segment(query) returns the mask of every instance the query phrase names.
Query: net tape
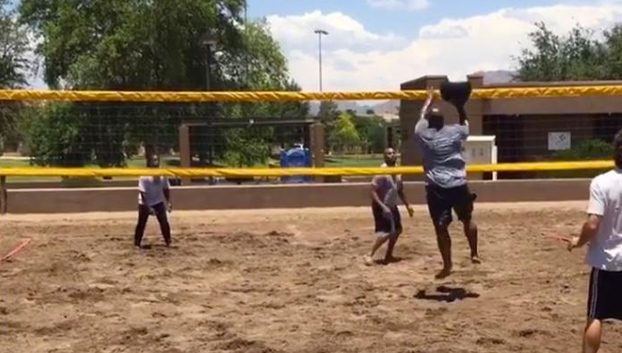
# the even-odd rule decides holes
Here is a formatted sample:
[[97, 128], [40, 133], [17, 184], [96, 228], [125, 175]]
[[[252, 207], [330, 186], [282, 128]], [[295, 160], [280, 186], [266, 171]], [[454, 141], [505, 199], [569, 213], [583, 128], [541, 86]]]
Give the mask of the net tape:
[[[388, 91], [340, 92], [263, 92], [259, 91], [247, 92], [242, 91], [228, 92], [182, 92], [142, 91], [73, 91], [51, 90], [0, 90], [0, 100], [19, 101], [39, 100], [58, 101], [108, 101], [131, 102], [266, 102], [293, 101], [334, 100], [387, 100], [392, 99], [419, 100], [427, 98], [427, 91], [423, 90]], [[491, 99], [533, 97], [568, 97], [591, 96], [622, 95], [622, 85], [605, 85], [601, 86], [546, 87], [494, 88], [474, 89], [470, 99]]]
[[[384, 168], [380, 167], [324, 168], [180, 168], [22, 168], [8, 167], [0, 169], [0, 175], [5, 176], [60, 176], [83, 177], [110, 177], [114, 176], [121, 177], [158, 176], [181, 177], [250, 177], [309, 176], [343, 176], [401, 174], [406, 175], [423, 174], [423, 167], [417, 166], [415, 167], [402, 167]], [[467, 172], [513, 172], [536, 171], [585, 170], [608, 169], [614, 166], [613, 161], [581, 161], [579, 162], [550, 162], [528, 163], [511, 163], [472, 165], [467, 167]]]

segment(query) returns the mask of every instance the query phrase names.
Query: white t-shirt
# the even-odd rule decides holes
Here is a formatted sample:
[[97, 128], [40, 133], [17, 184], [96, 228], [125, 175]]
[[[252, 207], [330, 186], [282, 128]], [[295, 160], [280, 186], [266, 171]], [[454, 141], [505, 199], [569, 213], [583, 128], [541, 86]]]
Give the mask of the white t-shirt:
[[143, 200], [139, 192], [138, 200], [139, 204], [144, 205], [151, 207], [166, 201], [164, 194], [164, 189], [169, 189], [170, 185], [168, 179], [165, 177], [160, 177], [144, 176], [139, 178], [139, 191], [145, 194], [145, 200]]
[[622, 271], [622, 170], [616, 169], [595, 177], [590, 186], [590, 198], [587, 213], [602, 216], [598, 232], [594, 239], [590, 242], [586, 260], [593, 267], [607, 271]]

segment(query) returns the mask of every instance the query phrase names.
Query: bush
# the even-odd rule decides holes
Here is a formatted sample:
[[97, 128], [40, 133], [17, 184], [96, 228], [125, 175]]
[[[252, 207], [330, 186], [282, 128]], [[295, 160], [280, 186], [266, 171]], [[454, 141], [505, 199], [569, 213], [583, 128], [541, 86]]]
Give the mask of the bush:
[[[583, 142], [569, 150], [557, 151], [552, 155], [552, 160], [557, 161], [578, 161], [601, 160], [610, 160], [613, 155], [613, 148], [611, 144], [598, 139], [591, 139]], [[577, 170], [548, 172], [546, 176], [556, 178], [592, 178], [604, 171], [601, 169], [591, 170]]]
[[611, 144], [598, 139], [591, 139], [593, 140], [588, 140], [580, 144], [575, 148], [570, 150], [558, 151], [553, 154], [553, 160], [564, 161], [591, 160], [611, 159], [613, 155], [613, 147]]
[[88, 137], [86, 133], [86, 127], [87, 119], [73, 109], [73, 103], [52, 103], [40, 109], [30, 111], [24, 118], [23, 132], [34, 164], [44, 166], [81, 167], [91, 161], [91, 151], [88, 147]]

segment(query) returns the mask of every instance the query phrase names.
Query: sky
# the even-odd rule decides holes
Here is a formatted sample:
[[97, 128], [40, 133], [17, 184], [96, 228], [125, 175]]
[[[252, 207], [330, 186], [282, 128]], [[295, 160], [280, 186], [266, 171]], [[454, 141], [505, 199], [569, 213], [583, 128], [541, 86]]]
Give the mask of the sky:
[[307, 92], [319, 90], [318, 38], [313, 29], [320, 28], [330, 33], [322, 37], [323, 91], [398, 90], [401, 83], [426, 75], [446, 75], [453, 80], [464, 80], [467, 74], [483, 70], [510, 70], [516, 67], [515, 57], [531, 45], [527, 34], [535, 29], [534, 22], [543, 21], [556, 33], [564, 34], [577, 24], [600, 31], [608, 28], [617, 20], [622, 22], [622, 0], [354, 0], [249, 0], [248, 17], [253, 18], [266, 17], [272, 32], [287, 56], [291, 75]]
[[[248, 0], [248, 15], [250, 19], [266, 18], [273, 35], [280, 44], [288, 60], [290, 75], [307, 91], [317, 91], [319, 87], [318, 37], [313, 30], [322, 28], [330, 34], [322, 37], [323, 91], [398, 90], [401, 83], [426, 75], [446, 75], [453, 80], [464, 80], [467, 74], [479, 71], [515, 69], [513, 58], [530, 45], [528, 33], [535, 29], [534, 22], [543, 21], [556, 33], [564, 34], [577, 24], [600, 31], [609, 27], [618, 20], [622, 22], [622, 0], [381, 0]], [[41, 88], [45, 87], [40, 78], [34, 78], [31, 86]]]

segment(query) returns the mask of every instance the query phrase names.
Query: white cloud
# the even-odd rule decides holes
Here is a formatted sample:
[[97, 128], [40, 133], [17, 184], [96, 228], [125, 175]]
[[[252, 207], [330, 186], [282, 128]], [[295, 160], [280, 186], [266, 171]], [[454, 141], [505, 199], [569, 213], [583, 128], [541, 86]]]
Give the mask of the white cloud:
[[374, 8], [380, 8], [390, 10], [404, 10], [415, 11], [422, 10], [427, 8], [431, 5], [428, 0], [367, 0], [368, 5]]
[[318, 52], [318, 39], [314, 29], [322, 29], [328, 32], [328, 36], [323, 38], [323, 49], [329, 51], [337, 50], [341, 48], [348, 48], [355, 51], [366, 51], [381, 47], [388, 49], [398, 49], [409, 42], [405, 39], [390, 33], [383, 34], [373, 33], [365, 29], [363, 25], [352, 18], [339, 12], [324, 14], [320, 10], [301, 15], [281, 17], [275, 15], [267, 17], [272, 33], [286, 50], [302, 50], [306, 52]]
[[323, 39], [323, 90], [397, 90], [400, 83], [425, 75], [442, 74], [456, 80], [463, 80], [467, 74], [481, 70], [510, 69], [514, 68], [513, 56], [520, 54], [520, 50], [529, 44], [528, 33], [535, 29], [534, 22], [543, 21], [555, 32], [565, 34], [576, 24], [599, 30], [609, 27], [622, 17], [622, 2], [610, 1], [586, 6], [561, 5], [520, 9], [503, 9], [490, 13], [466, 18], [446, 19], [420, 28], [415, 38], [405, 39], [390, 33], [373, 33], [353, 18], [341, 13], [322, 14], [318, 11], [298, 16], [270, 16], [268, 20], [275, 38], [280, 41], [288, 57], [292, 75], [302, 86], [304, 90], [316, 90], [318, 86], [318, 44], [313, 29], [320, 27], [331, 33]]

